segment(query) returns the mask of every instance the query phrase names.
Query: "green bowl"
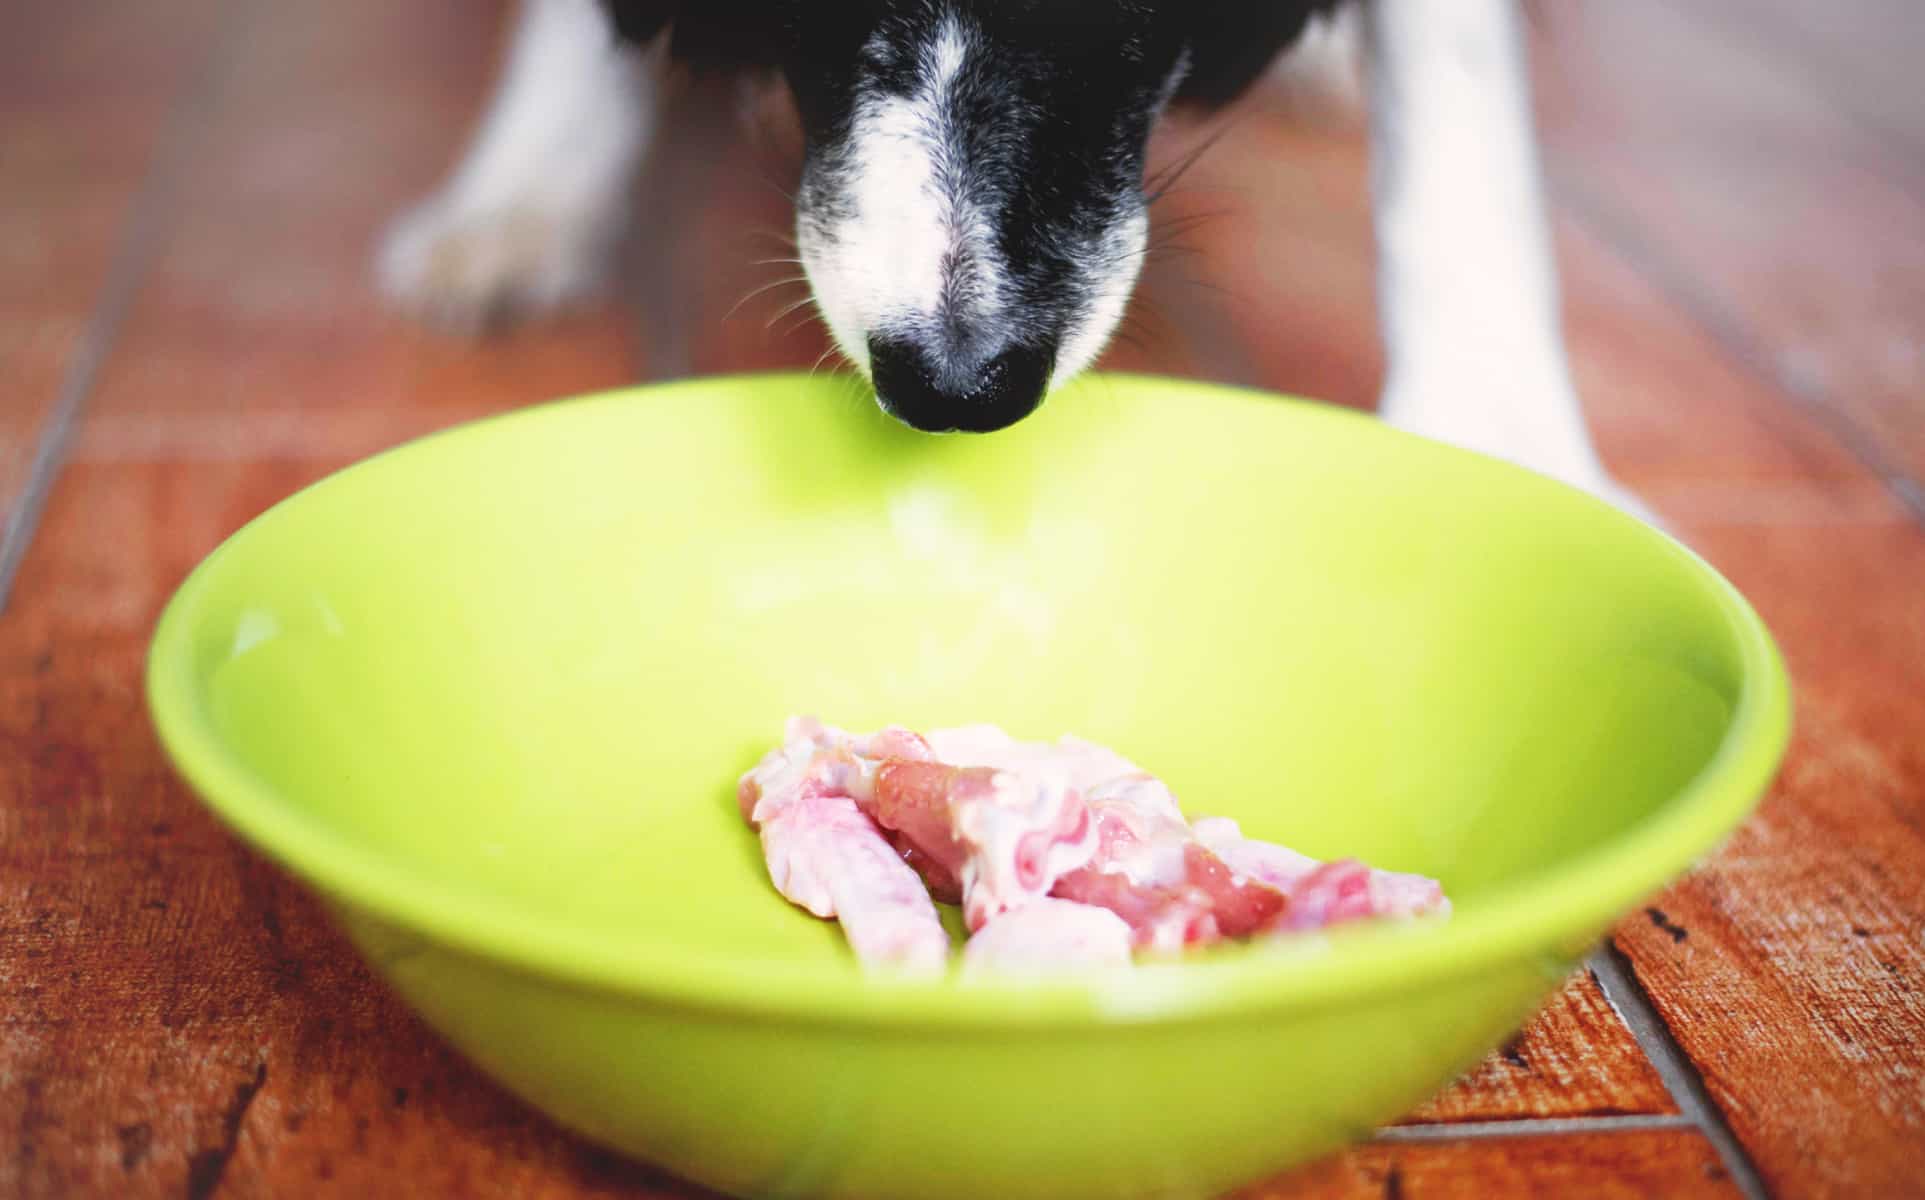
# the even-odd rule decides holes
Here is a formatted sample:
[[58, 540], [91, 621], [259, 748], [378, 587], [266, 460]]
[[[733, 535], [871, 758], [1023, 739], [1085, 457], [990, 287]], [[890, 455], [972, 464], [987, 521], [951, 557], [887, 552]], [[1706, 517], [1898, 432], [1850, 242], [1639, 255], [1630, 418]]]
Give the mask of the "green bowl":
[[[318, 889], [366, 956], [436, 1030], [511, 1089], [573, 1130], [720, 1190], [751, 1196], [1076, 1197], [1208, 1195], [1339, 1146], [1417, 1104], [1520, 1026], [1618, 917], [1713, 848], [1753, 807], [1787, 738], [1788, 691], [1770, 636], [1733, 588], [1676, 542], [1586, 496], [1507, 465], [1398, 434], [1365, 416], [1256, 394], [1143, 377], [1088, 378], [1015, 429], [986, 438], [917, 436], [889, 422], [845, 380], [782, 374], [658, 386], [551, 405], [475, 424], [375, 457], [273, 508], [210, 555], [168, 606], [151, 652], [149, 698], [166, 750], [220, 818]], [[866, 979], [838, 935], [773, 893], [732, 786], [797, 711], [850, 727], [996, 722], [1029, 737], [1072, 732], [1108, 743], [1167, 778], [1191, 813], [1236, 816], [1252, 835], [1442, 878], [1457, 905], [1447, 924], [1355, 928], [1045, 986]]]

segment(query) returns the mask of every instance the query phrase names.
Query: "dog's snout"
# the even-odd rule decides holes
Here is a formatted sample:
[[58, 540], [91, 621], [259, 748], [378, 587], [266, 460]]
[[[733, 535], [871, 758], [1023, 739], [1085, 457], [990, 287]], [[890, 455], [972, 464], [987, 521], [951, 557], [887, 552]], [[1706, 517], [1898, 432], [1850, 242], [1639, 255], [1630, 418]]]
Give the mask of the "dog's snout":
[[1014, 346], [983, 360], [966, 360], [934, 351], [910, 339], [874, 336], [869, 339], [871, 373], [881, 407], [902, 422], [922, 432], [990, 432], [1010, 426], [1035, 410], [1043, 398], [1054, 363], [1054, 352], [1047, 347]]

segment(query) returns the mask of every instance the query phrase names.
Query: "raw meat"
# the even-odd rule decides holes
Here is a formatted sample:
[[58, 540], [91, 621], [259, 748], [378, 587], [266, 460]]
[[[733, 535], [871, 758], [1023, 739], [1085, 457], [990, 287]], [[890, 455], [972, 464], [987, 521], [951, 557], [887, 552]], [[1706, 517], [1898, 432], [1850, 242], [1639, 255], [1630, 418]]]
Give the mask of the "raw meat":
[[1135, 773], [1095, 785], [1088, 799], [1098, 827], [1098, 852], [1088, 865], [1059, 879], [1052, 895], [1110, 909], [1131, 927], [1138, 948], [1172, 952], [1186, 945], [1255, 934], [1280, 918], [1287, 902], [1278, 889], [1236, 875], [1210, 850], [1197, 841], [1167, 788], [1154, 778]]
[[1200, 818], [1193, 827], [1196, 837], [1234, 870], [1280, 890], [1292, 900], [1282, 926], [1291, 929], [1308, 929], [1351, 919], [1449, 914], [1450, 905], [1439, 883], [1425, 876], [1372, 869], [1352, 858], [1322, 863], [1282, 846], [1243, 837], [1237, 823], [1227, 817]]
[[935, 884], [943, 891], [952, 879], [960, 896], [966, 923], [972, 932], [999, 914], [1046, 897], [1059, 878], [1088, 862], [1096, 851], [1096, 838], [1087, 803], [1059, 772], [1042, 769], [1020, 771], [983, 767], [959, 767], [936, 762], [891, 759], [880, 763], [871, 789], [856, 800], [871, 817], [903, 838], [918, 861], [925, 859], [939, 869]]
[[1021, 743], [994, 726], [976, 725], [919, 734], [897, 727], [858, 736], [808, 718], [792, 718], [783, 743], [742, 778], [737, 792], [744, 816], [760, 831], [772, 879], [783, 896], [821, 917], [836, 916], [863, 963], [927, 970], [946, 962], [948, 944], [930, 898], [961, 905], [972, 936], [964, 952], [965, 969], [1024, 972], [1128, 962], [1132, 950], [1171, 952], [1224, 939], [1271, 935], [1358, 919], [1448, 914], [1449, 904], [1435, 880], [1372, 869], [1352, 859], [1323, 863], [1277, 845], [1244, 837], [1235, 821], [1215, 817], [1188, 823], [1170, 789], [1130, 761], [1101, 746], [1066, 736], [1054, 743]]
[[915, 871], [847, 792], [865, 768], [856, 750], [913, 751], [913, 742], [890, 740], [888, 733], [861, 742], [813, 722], [798, 720], [789, 722], [789, 740], [743, 778], [737, 792], [744, 816], [758, 829], [772, 882], [785, 898], [821, 918], [838, 918], [855, 953], [864, 964], [923, 972], [942, 971], [951, 947], [932, 900]]
[[964, 972], [1047, 974], [1093, 967], [1128, 965], [1131, 961], [1133, 931], [1123, 919], [1103, 908], [1047, 897], [991, 919], [966, 942], [963, 954]]

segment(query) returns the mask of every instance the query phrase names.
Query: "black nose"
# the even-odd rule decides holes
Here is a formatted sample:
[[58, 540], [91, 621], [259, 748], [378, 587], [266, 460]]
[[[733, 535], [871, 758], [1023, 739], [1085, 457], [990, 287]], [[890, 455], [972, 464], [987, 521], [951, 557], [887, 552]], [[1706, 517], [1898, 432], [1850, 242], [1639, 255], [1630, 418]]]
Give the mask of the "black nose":
[[908, 339], [873, 336], [869, 340], [871, 374], [882, 408], [910, 427], [927, 432], [989, 432], [1005, 428], [1033, 412], [1041, 402], [1054, 362], [1054, 349], [1022, 346], [1008, 349], [985, 361], [971, 361], [930, 351]]

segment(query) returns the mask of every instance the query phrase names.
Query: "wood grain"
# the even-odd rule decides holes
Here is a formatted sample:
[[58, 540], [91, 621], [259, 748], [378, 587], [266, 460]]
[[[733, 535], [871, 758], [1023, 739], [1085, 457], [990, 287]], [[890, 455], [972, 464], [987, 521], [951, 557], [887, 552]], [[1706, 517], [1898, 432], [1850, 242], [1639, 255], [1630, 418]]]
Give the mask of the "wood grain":
[[26, 6], [7, 16], [8, 36], [0, 37], [0, 354], [6, 394], [0, 400], [0, 528], [5, 528], [27, 481], [28, 469], [64, 383], [74, 369], [118, 251], [124, 254], [134, 205], [163, 150], [172, 118], [206, 66], [205, 42], [214, 29], [217, 4], [208, 0], [169, 5], [167, 12], [132, 0], [120, 4]]
[[627, 382], [636, 375], [632, 330], [616, 306], [595, 307], [480, 344], [427, 331], [393, 312], [376, 293], [372, 257], [385, 223], [429, 189], [465, 134], [484, 95], [497, 22], [461, 0], [397, 6], [363, 1], [322, 7], [255, 4], [237, 15], [239, 58], [222, 73], [208, 126], [195, 141], [178, 210], [99, 382], [76, 452], [81, 457], [193, 456], [326, 457], [330, 448], [364, 455], [397, 438], [517, 405]]
[[[0, 633], [0, 960], [10, 1000], [0, 1020], [0, 1195], [302, 1194], [333, 1176], [341, 1192], [379, 1192], [405, 1177], [430, 1194], [465, 1194], [480, 1181], [500, 1195], [664, 1194], [650, 1174], [579, 1145], [478, 1078], [393, 1003], [299, 891], [220, 832], [170, 776], [152, 740], [140, 696], [141, 656], [159, 605], [191, 565], [242, 522], [306, 482], [406, 436], [500, 408], [622, 381], [634, 372], [627, 325], [613, 311], [478, 348], [423, 333], [380, 310], [367, 273], [373, 237], [386, 216], [427, 184], [472, 117], [493, 30], [464, 6], [254, 7], [239, 14], [245, 57], [224, 69], [209, 125], [195, 137], [176, 214], [99, 384]], [[431, 71], [453, 46], [452, 73]]]
[[1527, 1027], [1465, 1077], [1424, 1104], [1401, 1123], [1414, 1124], [1507, 1120], [1523, 1117], [1574, 1117], [1674, 1113], [1677, 1105], [1587, 970], [1577, 974]]
[[[1914, 62], [1925, 46], [1925, 28], [1915, 7], [1878, 18], [1875, 6], [1704, 5], [1635, 0], [1627, 3], [1561, 6], [1540, 25], [1547, 156], [1556, 194], [1579, 211], [1614, 228], [1623, 249], [1761, 375], [1808, 403], [1823, 406], [1863, 451], [1918, 485], [1925, 477], [1925, 230], [1925, 157], [1903, 148], [1891, 129], [1922, 137], [1915, 83], [1901, 90], [1878, 80], [1877, 63]], [[1818, 48], [1808, 26], [1827, 31]]]
[[1418, 1145], [1369, 1144], [1237, 1193], [1233, 1200], [1479, 1200], [1494, 1196], [1538, 1196], [1686, 1200], [1739, 1195], [1705, 1136], [1690, 1129], [1543, 1137], [1505, 1138]]
[[1916, 65], [1925, 49], [1925, 9], [1907, 0], [1856, 0], [1852, 5], [1816, 6], [1793, 0], [1712, 0], [1697, 6], [1723, 35], [1768, 53], [1775, 67], [1828, 94], [1831, 103], [1870, 136], [1878, 139], [1895, 162], [1925, 165], [1925, 124], [1916, 120]]
[[1288, 102], [1288, 94], [1259, 94], [1225, 115], [1194, 129], [1178, 127], [1167, 155], [1177, 161], [1207, 143], [1208, 149], [1172, 183], [1156, 207], [1161, 227], [1145, 273], [1145, 302], [1150, 330], [1166, 334], [1152, 345], [1159, 358], [1174, 357], [1186, 373], [1364, 408], [1374, 407], [1383, 377], [1382, 351], [1377, 339], [1366, 145], [1359, 120]]

